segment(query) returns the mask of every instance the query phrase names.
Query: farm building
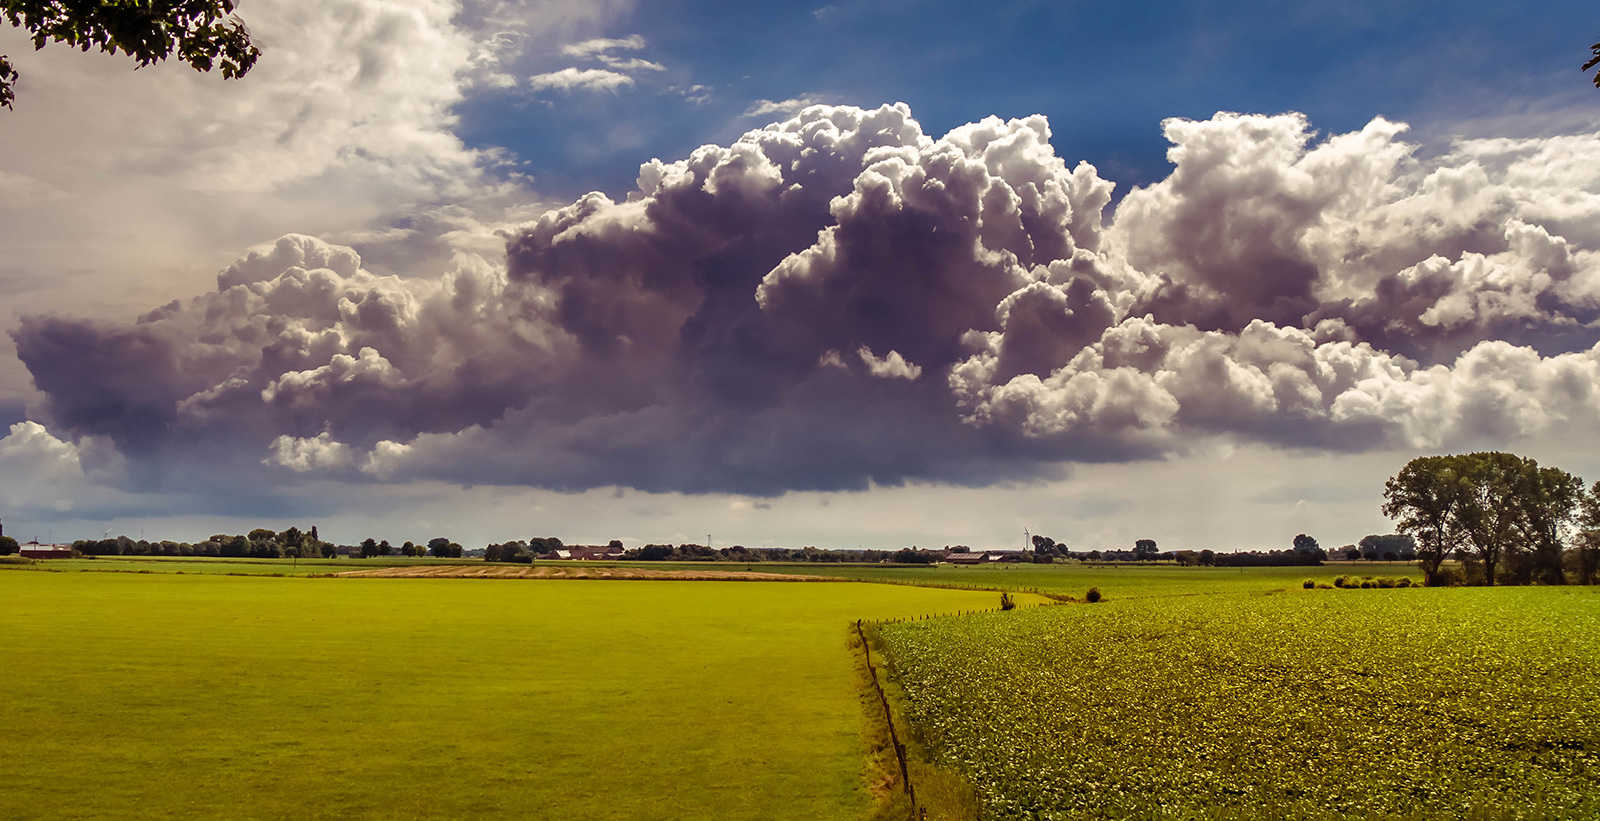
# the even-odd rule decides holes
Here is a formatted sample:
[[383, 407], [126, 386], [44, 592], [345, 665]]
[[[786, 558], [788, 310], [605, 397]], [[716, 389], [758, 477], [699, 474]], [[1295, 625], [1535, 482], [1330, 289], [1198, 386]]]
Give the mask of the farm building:
[[72, 549], [70, 545], [48, 544], [40, 544], [36, 542], [20, 545], [20, 555], [27, 558], [36, 559], [68, 558], [72, 557]]
[[625, 551], [620, 545], [614, 546], [596, 546], [572, 545], [539, 557], [543, 559], [582, 560], [617, 560], [623, 558]]
[[976, 553], [947, 553], [942, 561], [950, 564], [961, 565], [979, 565], [1000, 562], [1020, 562], [1025, 560], [1025, 555], [1019, 551], [985, 551]]

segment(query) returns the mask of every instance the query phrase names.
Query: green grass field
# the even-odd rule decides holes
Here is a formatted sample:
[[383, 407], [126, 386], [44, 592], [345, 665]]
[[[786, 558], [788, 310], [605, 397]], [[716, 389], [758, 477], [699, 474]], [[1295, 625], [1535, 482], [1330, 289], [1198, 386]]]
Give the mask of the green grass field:
[[414, 558], [395, 556], [356, 560], [346, 559], [265, 559], [211, 557], [124, 556], [99, 556], [71, 559], [40, 560], [33, 566], [39, 569], [62, 572], [182, 573], [189, 574], [312, 576], [351, 570], [427, 565], [466, 565], [476, 567], [484, 565], [483, 559], [466, 559]]
[[202, 575], [40, 572], [0, 570], [0, 669], [5, 673], [0, 705], [1, 818], [268, 818], [857, 819], [869, 810], [861, 690], [847, 642], [849, 620], [995, 607], [997, 594], [858, 584], [304, 579]]
[[1414, 589], [1292, 591], [1279, 594], [1139, 599], [883, 625], [880, 634], [893, 659], [906, 711], [934, 761], [969, 775], [990, 819], [1044, 819], [1094, 817], [1272, 817], [1593, 818], [1600, 814], [1600, 591], [1595, 588]]

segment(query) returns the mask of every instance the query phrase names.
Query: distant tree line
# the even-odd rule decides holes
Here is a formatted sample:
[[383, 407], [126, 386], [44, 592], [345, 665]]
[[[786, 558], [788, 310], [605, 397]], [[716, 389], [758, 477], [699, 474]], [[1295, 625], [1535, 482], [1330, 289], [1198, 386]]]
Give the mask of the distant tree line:
[[[1500, 451], [1414, 458], [1385, 483], [1383, 514], [1397, 520], [1399, 531], [1414, 537], [1416, 554], [1427, 584], [1565, 584], [1570, 580], [1593, 585], [1600, 567], [1600, 481], [1586, 492], [1582, 479], [1559, 468], [1540, 466], [1535, 460]], [[1443, 564], [1452, 557], [1461, 561], [1465, 575], [1457, 577], [1455, 569]]]
[[1152, 538], [1136, 540], [1132, 551], [1106, 550], [1074, 551], [1046, 536], [1036, 535], [1032, 537], [1032, 561], [1036, 563], [1049, 563], [1057, 560], [1103, 562], [1145, 562], [1168, 561], [1184, 566], [1242, 567], [1247, 566], [1312, 566], [1322, 564], [1327, 558], [1327, 554], [1312, 537], [1301, 534], [1295, 538], [1295, 548], [1290, 550], [1220, 553], [1212, 550], [1163, 552]]
[[282, 558], [333, 558], [342, 554], [358, 559], [395, 555], [410, 557], [434, 556], [444, 558], [461, 557], [463, 546], [446, 538], [433, 538], [423, 546], [407, 541], [395, 548], [386, 540], [366, 539], [356, 545], [337, 545], [320, 539], [316, 526], [304, 531], [294, 526], [281, 532], [260, 528], [238, 535], [216, 534], [199, 543], [133, 540], [125, 536], [95, 540], [79, 540], [70, 545], [81, 556], [182, 556], [271, 559]]
[[946, 555], [944, 550], [925, 550], [913, 547], [893, 551], [875, 550], [830, 550], [808, 546], [797, 549], [779, 548], [750, 548], [740, 545], [717, 549], [697, 544], [648, 544], [643, 547], [627, 551], [623, 558], [642, 561], [769, 562], [847, 563], [867, 563], [936, 564]]
[[303, 558], [332, 557], [337, 549], [335, 545], [319, 540], [315, 526], [306, 531], [291, 527], [281, 532], [265, 529], [256, 529], [241, 535], [216, 534], [201, 543], [135, 541], [125, 536], [96, 540], [78, 540], [71, 545], [75, 552], [86, 556], [110, 556], [127, 555], [229, 557], [258, 558]]
[[377, 541], [369, 537], [356, 546], [349, 548], [347, 553], [351, 558], [359, 559], [397, 555], [407, 557], [418, 557], [431, 556], [441, 558], [460, 558], [465, 550], [461, 545], [443, 537], [430, 539], [426, 545], [418, 545], [408, 540], [396, 549], [386, 540]]
[[1392, 534], [1388, 535], [1369, 535], [1364, 537], [1356, 544], [1344, 546], [1337, 551], [1337, 558], [1349, 561], [1412, 561], [1417, 559], [1415, 538], [1408, 534]]
[[[561, 539], [554, 537], [538, 537], [525, 541], [518, 540], [501, 544], [490, 544], [486, 547], [484, 557], [488, 562], [511, 562], [530, 563], [538, 556], [549, 555], [565, 547]], [[621, 542], [614, 540], [610, 543], [621, 548]]]
[[[905, 548], [895, 551], [871, 550], [828, 550], [809, 546], [797, 549], [777, 548], [750, 548], [740, 545], [717, 549], [705, 545], [687, 543], [678, 545], [664, 544], [650, 544], [624, 551], [618, 558], [631, 561], [722, 562], [756, 563], [767, 562], [864, 563], [936, 564], [944, 558], [946, 551]], [[487, 545], [484, 557], [489, 562], [530, 562], [539, 557], [553, 557], [554, 552], [566, 548], [560, 539], [551, 537]], [[620, 540], [612, 540], [606, 547], [616, 549], [624, 547]]]
[[16, 554], [20, 551], [20, 546], [14, 538], [7, 536], [0, 535], [0, 556]]

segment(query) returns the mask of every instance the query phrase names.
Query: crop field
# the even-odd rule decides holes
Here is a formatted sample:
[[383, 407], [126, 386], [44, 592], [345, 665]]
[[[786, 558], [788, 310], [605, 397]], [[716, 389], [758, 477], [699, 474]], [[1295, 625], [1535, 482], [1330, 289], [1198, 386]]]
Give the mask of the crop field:
[[861, 819], [871, 807], [861, 687], [847, 642], [849, 621], [995, 607], [997, 594], [881, 585], [772, 583], [326, 579], [0, 570], [0, 757], [4, 770], [0, 818], [274, 818]]
[[1119, 599], [1093, 606], [1075, 605], [883, 625], [878, 632], [893, 661], [904, 707], [932, 761], [968, 775], [990, 819], [1046, 819], [1092, 817], [1525, 817], [1600, 817], [1600, 594], [1594, 587], [1463, 589], [1293, 590], [1282, 594]]

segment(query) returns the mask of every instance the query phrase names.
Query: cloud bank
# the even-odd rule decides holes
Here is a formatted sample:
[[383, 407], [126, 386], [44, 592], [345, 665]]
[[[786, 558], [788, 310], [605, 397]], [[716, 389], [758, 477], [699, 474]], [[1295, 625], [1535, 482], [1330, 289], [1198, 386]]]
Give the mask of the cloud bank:
[[1172, 175], [1111, 205], [1113, 183], [1054, 154], [1046, 118], [985, 119], [934, 138], [897, 104], [872, 110], [821, 105], [674, 162], [649, 161], [622, 202], [594, 192], [518, 228], [499, 257], [460, 250], [439, 277], [406, 279], [369, 273], [353, 250], [299, 234], [253, 250], [219, 275], [216, 290], [121, 323], [32, 315], [12, 336], [41, 393], [54, 436], [108, 442], [133, 459], [188, 459], [222, 471], [248, 466], [287, 483], [318, 475], [377, 482], [425, 478], [570, 490], [616, 485], [648, 490], [766, 495], [925, 481], [974, 486], [1057, 475], [1070, 463], [1162, 458], [1214, 439], [1344, 451], [1504, 442], [1600, 420], [1600, 135], [1460, 142], [1429, 158], [1405, 140], [1405, 126], [1378, 118], [1358, 132], [1319, 138], [1299, 114], [1167, 121]]

